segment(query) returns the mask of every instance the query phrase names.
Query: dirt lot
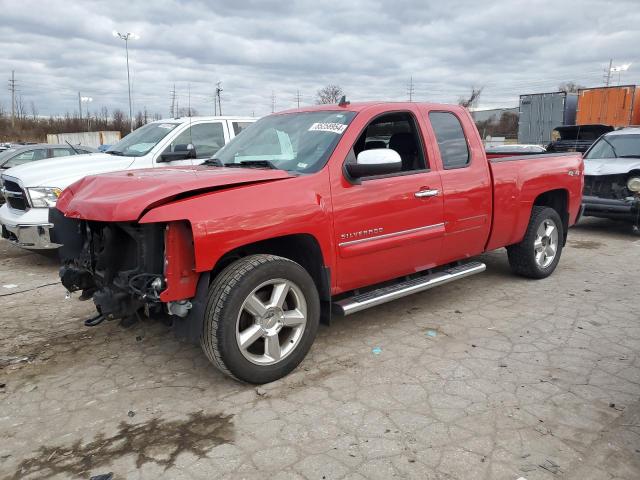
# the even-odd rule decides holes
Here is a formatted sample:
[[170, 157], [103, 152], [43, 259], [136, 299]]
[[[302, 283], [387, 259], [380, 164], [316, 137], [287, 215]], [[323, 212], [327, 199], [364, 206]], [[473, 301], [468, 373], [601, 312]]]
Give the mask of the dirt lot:
[[115, 479], [307, 478], [312, 479], [365, 478], [474, 479], [639, 479], [640, 471], [640, 241], [625, 227], [606, 221], [589, 220], [572, 230], [557, 273], [545, 281], [529, 281], [510, 276], [503, 250], [482, 257], [489, 267], [486, 273], [349, 317], [335, 319], [332, 327], [323, 327], [309, 357], [290, 377], [257, 389], [225, 378], [209, 365], [198, 347], [178, 341], [165, 326], [146, 321], [125, 331], [114, 322], [87, 330], [80, 321], [92, 313], [92, 303], [65, 298], [54, 261], [0, 242], [0, 479], [82, 478], [113, 471]]

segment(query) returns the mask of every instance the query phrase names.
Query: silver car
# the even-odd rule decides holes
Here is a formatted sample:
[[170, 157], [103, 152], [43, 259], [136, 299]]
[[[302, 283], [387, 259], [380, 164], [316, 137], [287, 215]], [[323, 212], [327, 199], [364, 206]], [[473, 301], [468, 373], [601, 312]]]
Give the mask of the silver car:
[[[11, 145], [0, 152], [0, 174], [10, 168], [35, 161], [56, 157], [70, 156], [74, 155], [92, 153], [97, 151], [96, 149], [84, 146], [71, 146], [67, 144], [28, 144], [24, 145]], [[5, 200], [4, 195], [0, 194], [0, 206]]]

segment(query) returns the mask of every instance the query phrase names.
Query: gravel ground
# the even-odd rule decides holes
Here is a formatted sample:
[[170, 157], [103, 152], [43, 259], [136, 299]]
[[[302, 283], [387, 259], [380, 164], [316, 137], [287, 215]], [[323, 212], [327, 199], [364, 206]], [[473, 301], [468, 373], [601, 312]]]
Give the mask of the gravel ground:
[[640, 240], [627, 227], [612, 222], [588, 219], [572, 230], [558, 270], [546, 281], [530, 281], [510, 275], [504, 250], [480, 257], [489, 267], [485, 273], [345, 318], [335, 318], [331, 326], [322, 328], [309, 356], [291, 376], [260, 388], [234, 383], [210, 366], [198, 347], [177, 340], [164, 324], [142, 322], [125, 331], [113, 321], [88, 330], [81, 321], [92, 313], [92, 303], [65, 298], [53, 260], [0, 243], [0, 479], [81, 478], [113, 471], [113, 479], [206, 479], [225, 478], [272, 479], [406, 478], [429, 479], [639, 479], [640, 470]]

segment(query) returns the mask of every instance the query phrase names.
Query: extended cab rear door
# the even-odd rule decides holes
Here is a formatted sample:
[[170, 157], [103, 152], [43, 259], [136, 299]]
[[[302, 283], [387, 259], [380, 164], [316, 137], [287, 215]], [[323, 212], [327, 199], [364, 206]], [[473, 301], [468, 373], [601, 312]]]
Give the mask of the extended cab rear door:
[[443, 217], [445, 228], [442, 250], [437, 264], [443, 264], [482, 253], [489, 237], [491, 226], [492, 202], [492, 184], [488, 165], [480, 137], [474, 124], [465, 108], [455, 106], [444, 109], [426, 105], [421, 108], [422, 114], [429, 131], [430, 142], [435, 148], [434, 160], [440, 169], [444, 206]]
[[434, 267], [438, 260], [444, 230], [443, 217], [443, 202], [439, 172], [431, 164], [432, 153], [425, 143], [417, 106], [409, 105], [391, 113], [380, 107], [361, 113], [353, 120], [352, 129], [351, 148], [343, 162], [355, 162], [358, 153], [370, 149], [379, 148], [396, 150], [402, 158], [402, 171], [394, 174], [350, 180], [344, 169], [344, 163], [335, 162], [331, 174], [331, 181], [335, 239], [337, 255], [337, 291], [346, 291]]

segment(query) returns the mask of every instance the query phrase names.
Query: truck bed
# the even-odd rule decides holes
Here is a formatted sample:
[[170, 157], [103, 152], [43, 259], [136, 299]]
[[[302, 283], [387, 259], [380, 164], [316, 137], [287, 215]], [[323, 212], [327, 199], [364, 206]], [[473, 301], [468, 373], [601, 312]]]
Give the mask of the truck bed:
[[581, 155], [573, 153], [545, 154], [496, 158], [489, 161], [490, 170], [494, 186], [493, 195], [493, 216], [491, 233], [485, 250], [492, 250], [520, 242], [524, 236], [534, 202], [542, 192], [548, 191], [548, 184], [558, 185], [558, 190], [566, 190], [569, 200], [567, 226], [574, 225], [578, 215], [583, 184], [583, 171]]

